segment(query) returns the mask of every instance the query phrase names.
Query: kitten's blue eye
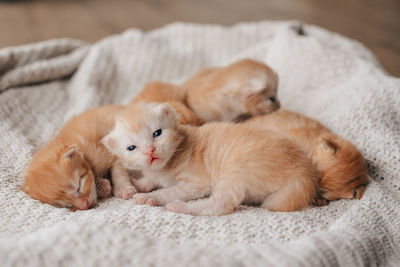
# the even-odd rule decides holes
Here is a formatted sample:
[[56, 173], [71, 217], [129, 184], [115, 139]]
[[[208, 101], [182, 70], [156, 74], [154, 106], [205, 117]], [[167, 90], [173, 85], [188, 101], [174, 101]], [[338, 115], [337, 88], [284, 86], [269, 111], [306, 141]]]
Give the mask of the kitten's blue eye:
[[156, 130], [153, 134], [154, 139], [155, 138], [161, 135], [162, 131], [162, 129], [160, 129]]
[[136, 149], [136, 146], [132, 145], [128, 147], [127, 148], [128, 151], [132, 151]]

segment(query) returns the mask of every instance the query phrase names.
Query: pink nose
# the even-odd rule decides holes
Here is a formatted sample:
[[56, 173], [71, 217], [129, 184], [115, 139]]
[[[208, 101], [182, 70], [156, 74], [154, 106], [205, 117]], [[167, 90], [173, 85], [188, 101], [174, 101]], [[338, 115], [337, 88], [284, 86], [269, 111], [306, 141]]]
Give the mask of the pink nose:
[[154, 147], [150, 147], [145, 153], [146, 155], [153, 156], [153, 154], [155, 150], [155, 148]]
[[77, 203], [77, 207], [81, 210], [87, 210], [90, 206], [90, 204], [88, 200], [82, 199]]

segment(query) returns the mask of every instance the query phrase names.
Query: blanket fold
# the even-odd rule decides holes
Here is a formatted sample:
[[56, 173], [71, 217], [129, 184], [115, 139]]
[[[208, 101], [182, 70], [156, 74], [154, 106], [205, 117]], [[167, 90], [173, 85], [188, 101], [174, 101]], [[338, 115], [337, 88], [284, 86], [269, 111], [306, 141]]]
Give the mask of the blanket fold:
[[84, 42], [71, 39], [56, 39], [42, 42], [31, 45], [12, 47], [3, 49], [0, 53], [0, 92], [10, 87], [25, 85], [32, 83], [37, 83], [62, 78], [71, 74], [76, 70], [87, 52], [88, 47]]

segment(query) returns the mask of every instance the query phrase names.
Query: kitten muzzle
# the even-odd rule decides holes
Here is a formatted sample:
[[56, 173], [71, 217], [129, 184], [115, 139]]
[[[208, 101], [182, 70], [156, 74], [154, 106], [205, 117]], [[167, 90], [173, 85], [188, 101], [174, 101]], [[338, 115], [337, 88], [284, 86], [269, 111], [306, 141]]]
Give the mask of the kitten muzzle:
[[160, 159], [161, 158], [151, 156], [150, 163], [151, 164], [155, 161]]

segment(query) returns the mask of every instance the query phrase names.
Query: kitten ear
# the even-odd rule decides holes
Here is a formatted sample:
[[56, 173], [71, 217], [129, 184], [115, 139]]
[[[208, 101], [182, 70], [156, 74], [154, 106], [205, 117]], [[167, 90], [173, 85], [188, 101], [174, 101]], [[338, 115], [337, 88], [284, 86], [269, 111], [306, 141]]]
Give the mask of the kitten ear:
[[117, 148], [117, 142], [114, 136], [114, 131], [112, 131], [101, 140], [101, 143], [111, 152], [116, 150]]
[[250, 91], [246, 90], [244, 90], [241, 97], [242, 101], [246, 102], [248, 101], [257, 95], [257, 93], [255, 92]]
[[331, 139], [333, 138], [327, 137], [323, 137], [321, 142], [323, 146], [326, 150], [330, 150], [333, 154], [336, 154], [339, 148], [339, 146]]
[[242, 101], [246, 102], [254, 98], [255, 98], [263, 93], [266, 89], [266, 87], [258, 86], [256, 87], [251, 87], [243, 88], [242, 90], [241, 97]]
[[261, 94], [266, 91], [271, 91], [276, 93], [279, 81], [279, 77], [276, 72], [275, 72], [271, 69], [268, 70], [270, 71], [265, 72], [261, 75], [257, 76], [257, 78], [250, 79], [248, 85], [243, 88], [242, 89], [242, 96], [243, 100], [247, 100], [253, 98], [253, 97]]
[[162, 120], [166, 120], [174, 124], [178, 121], [178, 116], [177, 114], [171, 105], [167, 103], [162, 103], [164, 104], [160, 104], [158, 108], [159, 108], [160, 115]]
[[79, 153], [77, 148], [76, 145], [73, 145], [71, 146], [63, 153], [61, 158], [71, 159]]

